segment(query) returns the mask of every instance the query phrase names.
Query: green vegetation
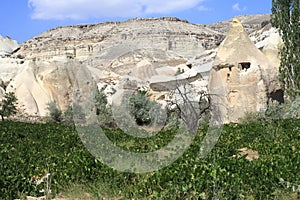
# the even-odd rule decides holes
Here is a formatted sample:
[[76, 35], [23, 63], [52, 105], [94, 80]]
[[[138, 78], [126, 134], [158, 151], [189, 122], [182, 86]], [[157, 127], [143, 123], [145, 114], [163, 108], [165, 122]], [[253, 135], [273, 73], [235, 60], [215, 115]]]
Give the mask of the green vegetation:
[[[23, 197], [27, 195], [35, 196], [44, 195], [39, 191], [46, 188], [44, 184], [35, 185], [34, 180], [40, 179], [47, 170], [51, 175], [51, 183], [52, 197], [61, 192], [69, 196], [75, 195], [79, 191], [86, 194], [87, 198], [94, 199], [110, 198], [131, 199], [211, 199], [215, 197], [221, 199], [273, 199], [293, 196], [297, 198], [298, 193], [281, 180], [292, 183], [296, 186], [300, 185], [300, 127], [300, 120], [281, 119], [268, 122], [257, 122], [235, 125], [225, 125], [219, 141], [211, 153], [204, 159], [199, 158], [199, 151], [201, 142], [206, 133], [208, 127], [204, 125], [199, 128], [197, 136], [190, 147], [181, 158], [167, 167], [155, 172], [143, 174], [124, 173], [116, 171], [96, 160], [83, 146], [73, 126], [69, 126], [61, 124], [36, 124], [8, 121], [0, 122], [0, 199], [11, 199]], [[109, 139], [119, 146], [127, 150], [138, 152], [148, 152], [159, 148], [166, 144], [176, 134], [176, 130], [162, 131], [153, 137], [142, 139], [126, 135], [120, 130], [104, 129]], [[260, 157], [251, 161], [246, 159], [246, 155], [239, 157], [232, 157], [239, 154], [237, 150], [244, 147], [257, 151]]]
[[295, 97], [300, 95], [300, 32], [300, 4], [299, 0], [288, 0], [290, 1], [282, 0], [272, 0], [272, 19], [271, 21], [273, 26], [279, 28], [284, 44], [281, 50], [280, 78], [287, 93], [292, 99]]
[[143, 91], [139, 91], [131, 97], [130, 96], [129, 102], [129, 106], [131, 114], [133, 115], [138, 125], [149, 125], [152, 120], [151, 117], [151, 109], [156, 106], [154, 105], [159, 105], [158, 103], [147, 98], [146, 94], [147, 93]]
[[0, 115], [3, 122], [5, 118], [3, 117], [9, 117], [15, 115], [17, 112], [17, 106], [16, 108], [17, 102], [17, 98], [13, 92], [7, 92], [4, 97], [0, 102]]
[[103, 91], [96, 91], [95, 99], [96, 113], [98, 117], [98, 121], [101, 126], [108, 127], [114, 127], [116, 126], [114, 122], [111, 106], [112, 105], [108, 105], [107, 97]]
[[286, 103], [282, 104], [275, 103], [268, 106], [268, 109], [264, 112], [250, 113], [246, 113], [246, 114], [240, 121], [243, 123], [255, 123], [259, 122], [266, 123], [271, 123], [277, 120], [284, 119], [300, 119], [300, 96], [299, 96], [294, 99], [294, 101], [287, 101]]
[[62, 120], [62, 113], [61, 109], [57, 106], [56, 102], [53, 101], [53, 102], [48, 103], [47, 108], [47, 109], [49, 112], [48, 121], [51, 122], [61, 122]]

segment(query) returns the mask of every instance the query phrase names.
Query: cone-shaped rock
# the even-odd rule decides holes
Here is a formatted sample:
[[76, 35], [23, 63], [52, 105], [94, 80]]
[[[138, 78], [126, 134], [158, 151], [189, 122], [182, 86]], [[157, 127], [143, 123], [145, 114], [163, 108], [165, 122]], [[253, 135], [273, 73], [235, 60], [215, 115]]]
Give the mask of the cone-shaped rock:
[[265, 111], [269, 102], [275, 100], [282, 101], [282, 94], [279, 86], [277, 77], [278, 71], [278, 66], [273, 66], [266, 56], [254, 45], [243, 28], [242, 24], [235, 18], [232, 21], [230, 29], [226, 37], [219, 47], [217, 53], [210, 76], [208, 88], [211, 95], [215, 121], [222, 123], [232, 122], [236, 122], [248, 112], [254, 112]]

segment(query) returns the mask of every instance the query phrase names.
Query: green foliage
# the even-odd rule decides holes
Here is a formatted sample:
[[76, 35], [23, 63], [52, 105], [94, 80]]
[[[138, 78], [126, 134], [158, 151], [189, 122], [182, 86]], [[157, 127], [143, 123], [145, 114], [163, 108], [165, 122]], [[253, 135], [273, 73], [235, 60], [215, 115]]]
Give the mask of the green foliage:
[[296, 98], [292, 101], [287, 102], [283, 104], [270, 104], [265, 114], [265, 118], [268, 119], [274, 120], [283, 119], [300, 119], [300, 96], [298, 97], [294, 97]]
[[69, 125], [73, 124], [73, 109], [72, 105], [69, 105], [66, 110], [62, 115], [62, 122], [65, 124], [69, 124]]
[[99, 91], [97, 90], [96, 92], [95, 99], [96, 113], [98, 117], [98, 121], [101, 126], [107, 127], [111, 127], [111, 128], [116, 126], [112, 115], [112, 110], [110, 106], [108, 104], [107, 97], [103, 91]]
[[296, 119], [300, 119], [300, 96], [297, 96], [293, 101], [286, 104], [284, 108], [284, 111], [283, 118], [287, 119], [290, 118]]
[[269, 104], [267, 110], [264, 112], [249, 112], [244, 115], [245, 116], [240, 119], [240, 122], [245, 124], [261, 122], [268, 123], [284, 119], [300, 119], [300, 97], [296, 97], [293, 101], [287, 101], [283, 104], [275, 103]]
[[[112, 169], [98, 161], [87, 151], [81, 142], [73, 126], [67, 126], [60, 124], [34, 124], [8, 121], [0, 122], [0, 199], [14, 199], [26, 195], [36, 196], [42, 195], [39, 191], [43, 189], [43, 185], [35, 186], [31, 181], [33, 176], [41, 177], [45, 169], [52, 174], [51, 188], [54, 195], [77, 183], [92, 195], [91, 199], [100, 199], [104, 196], [108, 198], [131, 199], [266, 199], [276, 199], [276, 194], [291, 193], [291, 189], [282, 184], [280, 180], [288, 181], [300, 186], [300, 153], [299, 149], [300, 143], [300, 120], [279, 120], [266, 123], [260, 122], [236, 125], [225, 125], [218, 143], [210, 154], [204, 158], [199, 158], [199, 149], [208, 127], [204, 126], [200, 127], [197, 135], [190, 147], [179, 159], [170, 165], [158, 171], [144, 174], [124, 173]], [[104, 129], [107, 136], [116, 145], [126, 150], [136, 152], [147, 152], [159, 149], [171, 141], [177, 131], [162, 131], [150, 138], [136, 138], [128, 135], [119, 130]], [[260, 158], [250, 161], [246, 160], [245, 156], [234, 158], [233, 155], [237, 155], [237, 149], [245, 147], [258, 152]]]
[[72, 103], [74, 104], [68, 106], [65, 112], [63, 113], [62, 118], [62, 123], [69, 125], [73, 125], [74, 123], [74, 116], [77, 123], [84, 123], [85, 121], [85, 116], [81, 107], [81, 106], [75, 103]]
[[2, 121], [4, 121], [4, 117], [8, 117], [16, 114], [17, 112], [17, 98], [13, 92], [8, 92], [8, 94], [7, 92], [2, 100], [1, 99], [0, 106], [0, 114]]
[[57, 106], [56, 102], [51, 102], [47, 104], [47, 109], [49, 112], [49, 121], [52, 122], [61, 122], [62, 120], [62, 112], [58, 106]]
[[139, 91], [138, 92], [131, 97], [130, 96], [129, 102], [129, 106], [131, 114], [133, 115], [138, 125], [149, 125], [151, 122], [151, 117], [150, 113], [151, 109], [155, 106], [159, 104], [147, 98], [146, 93], [147, 92]]
[[272, 0], [272, 15], [271, 22], [274, 27], [279, 28], [284, 44], [283, 48], [281, 50], [280, 78], [287, 93], [292, 99], [300, 94], [300, 39], [300, 4], [299, 0], [288, 0], [290, 1], [282, 0]]
[[0, 128], [0, 186], [0, 199], [14, 199], [23, 194], [35, 196], [41, 195], [40, 190], [45, 188], [43, 184], [36, 186], [32, 181], [33, 177], [41, 177], [46, 169], [52, 174], [51, 189], [54, 194], [66, 185], [79, 179], [83, 181], [91, 179], [92, 173], [92, 169], [95, 165], [95, 159], [86, 151], [73, 127], [70, 127], [59, 124], [35, 124], [6, 121], [1, 123]]

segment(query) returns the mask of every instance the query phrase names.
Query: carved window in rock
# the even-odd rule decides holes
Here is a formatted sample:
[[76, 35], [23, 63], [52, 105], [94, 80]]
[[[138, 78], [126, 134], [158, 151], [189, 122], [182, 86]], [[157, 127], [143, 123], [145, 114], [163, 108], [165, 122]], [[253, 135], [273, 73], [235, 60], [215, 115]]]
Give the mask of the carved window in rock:
[[228, 83], [230, 80], [231, 75], [232, 71], [232, 67], [234, 66], [229, 66], [228, 69], [229, 70], [227, 74], [227, 79], [226, 79]]
[[251, 67], [251, 63], [249, 62], [242, 62], [238, 64], [239, 69], [242, 70], [246, 71]]
[[227, 73], [227, 82], [231, 81], [230, 80], [230, 73]]

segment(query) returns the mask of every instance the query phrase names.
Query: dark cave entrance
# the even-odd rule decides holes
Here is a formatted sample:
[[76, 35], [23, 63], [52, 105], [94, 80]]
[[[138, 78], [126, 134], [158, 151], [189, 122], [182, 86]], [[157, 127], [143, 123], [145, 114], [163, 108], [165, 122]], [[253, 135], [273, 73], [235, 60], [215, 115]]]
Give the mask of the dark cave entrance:
[[251, 66], [251, 63], [249, 62], [242, 62], [238, 64], [239, 69], [247, 71]]
[[278, 102], [279, 104], [283, 104], [284, 102], [284, 91], [282, 89], [278, 89], [280, 90], [277, 90], [273, 92], [272, 91], [269, 95], [269, 100], [271, 100], [271, 102]]

